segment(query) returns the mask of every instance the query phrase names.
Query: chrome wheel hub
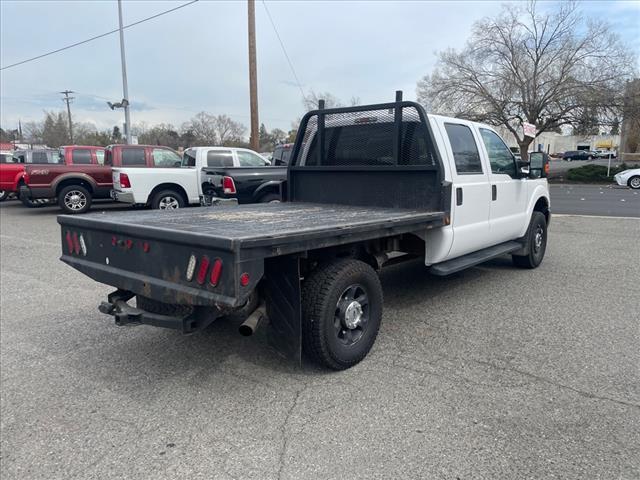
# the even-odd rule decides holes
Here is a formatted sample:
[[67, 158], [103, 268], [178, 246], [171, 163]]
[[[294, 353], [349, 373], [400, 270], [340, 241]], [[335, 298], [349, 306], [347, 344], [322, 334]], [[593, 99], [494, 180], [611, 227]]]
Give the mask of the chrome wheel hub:
[[534, 238], [534, 251], [537, 252], [540, 250], [543, 244], [544, 237], [543, 230], [540, 226], [536, 230]]
[[177, 199], [173, 197], [167, 196], [161, 199], [159, 203], [159, 209], [175, 209], [179, 208], [179, 205]]
[[72, 210], [79, 210], [83, 208], [86, 204], [87, 200], [85, 196], [82, 192], [78, 191], [70, 191], [65, 195], [64, 202], [67, 207]]
[[357, 301], [354, 300], [348, 304], [345, 310], [344, 317], [344, 323], [343, 321], [345, 327], [352, 330], [356, 328], [361, 324], [362, 320], [363, 310], [361, 304]]

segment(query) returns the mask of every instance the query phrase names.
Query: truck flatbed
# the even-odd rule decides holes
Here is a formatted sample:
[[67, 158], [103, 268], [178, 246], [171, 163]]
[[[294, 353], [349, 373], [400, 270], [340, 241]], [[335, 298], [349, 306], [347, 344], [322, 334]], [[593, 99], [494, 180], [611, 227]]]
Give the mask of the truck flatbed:
[[353, 242], [355, 235], [363, 238], [389, 235], [419, 230], [443, 225], [445, 212], [419, 210], [294, 202], [285, 203], [254, 204], [169, 211], [106, 212], [82, 217], [60, 216], [60, 223], [65, 225], [112, 231], [115, 224], [120, 233], [192, 244], [237, 252], [241, 250], [264, 247], [278, 249], [278, 254], [304, 250], [308, 247], [307, 242], [342, 243], [337, 237]]

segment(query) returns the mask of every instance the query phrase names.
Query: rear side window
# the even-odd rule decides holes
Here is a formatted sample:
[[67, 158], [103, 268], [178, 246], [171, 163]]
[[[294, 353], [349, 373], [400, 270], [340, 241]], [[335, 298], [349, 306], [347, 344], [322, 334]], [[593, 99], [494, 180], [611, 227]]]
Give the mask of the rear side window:
[[459, 124], [445, 123], [445, 127], [451, 146], [453, 154], [456, 171], [459, 174], [479, 174], [483, 173], [482, 166], [476, 142], [469, 127]]
[[155, 148], [152, 152], [153, 164], [157, 167], [175, 167], [181, 165], [182, 161], [178, 154], [170, 150], [164, 149]]
[[74, 149], [72, 152], [72, 158], [73, 164], [91, 164], [92, 162], [91, 154], [91, 150], [87, 149]]
[[105, 163], [105, 150], [101, 149], [96, 149], [95, 152], [96, 156], [97, 164], [102, 165], [106, 164]]
[[216, 151], [209, 151], [207, 154], [207, 166], [212, 167], [233, 167], [233, 161], [232, 152], [229, 150], [218, 150]]
[[47, 155], [47, 152], [39, 151], [36, 151], [32, 152], [32, 162], [30, 163], [37, 164], [45, 164], [49, 163]]
[[146, 166], [145, 156], [145, 152], [144, 148], [122, 148], [122, 166]]

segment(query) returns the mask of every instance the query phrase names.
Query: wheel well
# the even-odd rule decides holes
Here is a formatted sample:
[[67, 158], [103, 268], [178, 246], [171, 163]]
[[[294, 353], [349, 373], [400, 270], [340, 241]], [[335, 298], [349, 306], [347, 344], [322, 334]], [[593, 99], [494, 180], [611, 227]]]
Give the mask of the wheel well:
[[259, 199], [267, 195], [272, 194], [276, 194], [280, 193], [276, 185], [270, 185], [265, 187], [259, 191], [254, 193], [254, 199], [258, 200]]
[[188, 197], [186, 192], [183, 187], [177, 184], [173, 183], [163, 183], [158, 185], [150, 192], [149, 196], [148, 201], [151, 202], [157, 193], [163, 190], [171, 190], [181, 195], [185, 203], [188, 203]]
[[81, 186], [88, 190], [93, 195], [93, 186], [87, 181], [83, 179], [77, 178], [71, 178], [61, 181], [56, 187], [56, 197], [62, 189], [68, 186]]
[[544, 197], [540, 197], [542, 198], [539, 198], [534, 206], [534, 211], [538, 211], [544, 214], [547, 224], [549, 223], [550, 217], [549, 205], [548, 200]]

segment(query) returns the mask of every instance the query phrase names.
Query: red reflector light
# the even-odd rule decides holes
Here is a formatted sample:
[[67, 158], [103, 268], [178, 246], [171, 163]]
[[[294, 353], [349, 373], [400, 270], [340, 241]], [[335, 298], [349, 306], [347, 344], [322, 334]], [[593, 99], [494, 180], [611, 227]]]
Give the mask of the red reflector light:
[[131, 249], [133, 246], [133, 240], [129, 239], [127, 239], [125, 243], [127, 249]]
[[120, 173], [119, 176], [119, 181], [121, 188], [131, 188], [131, 184], [128, 175], [125, 173]]
[[117, 238], [116, 236], [112, 236], [112, 238], [111, 242], [112, 246], [116, 246], [117, 244]]
[[204, 256], [201, 261], [201, 262], [196, 279], [198, 284], [203, 284], [205, 280], [208, 269], [210, 264], [210, 259], [206, 256]]
[[219, 258], [214, 261], [210, 277], [210, 283], [215, 287], [218, 283], [221, 275], [222, 269], [222, 262]]
[[76, 255], [79, 254], [81, 249], [79, 240], [77, 232], [74, 232], [72, 237], [73, 245], [73, 249]]
[[65, 237], [69, 254], [73, 253], [74, 249], [74, 246], [71, 233], [72, 232], [68, 231], [67, 232]]
[[241, 286], [246, 286], [248, 285], [250, 281], [250, 277], [248, 273], [246, 273], [246, 272], [242, 274], [240, 278], [240, 282]]
[[147, 253], [150, 251], [150, 244], [147, 242], [143, 242], [143, 246], [142, 244], [143, 250], [146, 254]]
[[226, 194], [236, 194], [236, 187], [233, 178], [226, 176], [224, 176], [222, 181], [223, 191]]

